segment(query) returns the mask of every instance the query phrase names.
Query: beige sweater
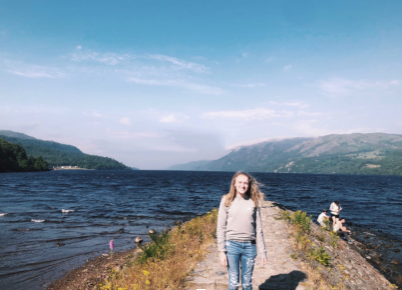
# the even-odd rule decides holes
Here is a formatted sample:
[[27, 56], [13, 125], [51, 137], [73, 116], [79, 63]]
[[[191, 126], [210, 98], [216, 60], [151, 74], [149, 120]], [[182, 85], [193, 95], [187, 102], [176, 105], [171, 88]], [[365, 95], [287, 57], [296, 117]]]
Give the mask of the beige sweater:
[[227, 208], [224, 204], [225, 198], [222, 198], [219, 209], [217, 227], [217, 233], [218, 247], [219, 251], [225, 251], [225, 241], [230, 240], [243, 242], [256, 240], [259, 251], [262, 254], [266, 257], [266, 249], [263, 234], [260, 209], [255, 207], [253, 200], [249, 198], [245, 199], [237, 196]]

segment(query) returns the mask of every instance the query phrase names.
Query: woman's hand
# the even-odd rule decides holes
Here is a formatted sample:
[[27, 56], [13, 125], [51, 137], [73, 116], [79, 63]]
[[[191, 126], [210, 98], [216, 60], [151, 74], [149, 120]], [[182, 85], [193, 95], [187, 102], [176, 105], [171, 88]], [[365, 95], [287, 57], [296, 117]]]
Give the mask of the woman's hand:
[[224, 251], [220, 251], [219, 253], [219, 257], [220, 263], [222, 266], [227, 266], [227, 260], [226, 253]]

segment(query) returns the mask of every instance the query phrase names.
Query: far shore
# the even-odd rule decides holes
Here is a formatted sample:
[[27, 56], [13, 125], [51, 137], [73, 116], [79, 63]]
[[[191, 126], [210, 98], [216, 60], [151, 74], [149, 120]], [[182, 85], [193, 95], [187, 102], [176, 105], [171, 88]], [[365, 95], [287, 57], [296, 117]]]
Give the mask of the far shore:
[[56, 167], [51, 170], [95, 170], [95, 169], [79, 168], [80, 167], [72, 168], [66, 168]]

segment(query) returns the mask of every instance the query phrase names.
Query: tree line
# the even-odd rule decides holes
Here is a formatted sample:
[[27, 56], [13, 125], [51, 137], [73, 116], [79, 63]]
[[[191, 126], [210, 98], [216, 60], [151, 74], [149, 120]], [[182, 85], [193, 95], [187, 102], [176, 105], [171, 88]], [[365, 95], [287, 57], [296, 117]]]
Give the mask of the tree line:
[[49, 170], [49, 166], [47, 162], [40, 156], [36, 157], [32, 156], [32, 155], [28, 157], [25, 150], [21, 145], [8, 142], [1, 138], [0, 139], [0, 172], [19, 172], [40, 171], [44, 171]]
[[77, 148], [71, 145], [61, 144], [56, 142], [33, 139], [25, 139], [16, 137], [2, 136], [1, 138], [3, 138], [9, 142], [15, 143], [21, 145], [26, 150], [27, 154], [35, 156], [42, 156], [43, 159], [47, 161], [50, 167], [65, 166], [77, 166], [81, 168], [102, 170], [113, 169], [130, 169], [129, 167], [111, 158], [85, 154]]

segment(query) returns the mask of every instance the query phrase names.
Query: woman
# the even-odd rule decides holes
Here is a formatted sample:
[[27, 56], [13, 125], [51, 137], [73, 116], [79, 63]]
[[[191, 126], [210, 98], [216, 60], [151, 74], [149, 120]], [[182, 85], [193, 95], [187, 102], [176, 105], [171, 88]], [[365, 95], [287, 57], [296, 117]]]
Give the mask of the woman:
[[333, 222], [333, 226], [338, 222], [339, 218], [339, 214], [342, 209], [340, 205], [339, 201], [335, 201], [330, 205], [331, 217]]
[[243, 290], [252, 290], [252, 276], [256, 254], [257, 256], [256, 241], [257, 240], [263, 264], [267, 262], [265, 242], [264, 241], [260, 209], [261, 203], [264, 198], [264, 194], [260, 191], [259, 184], [253, 177], [246, 173], [238, 172], [233, 176], [230, 188], [230, 192], [222, 197], [218, 214], [217, 233], [220, 264], [228, 267], [229, 281], [228, 290], [237, 290], [239, 286], [239, 264], [242, 263], [242, 272], [241, 277]]

